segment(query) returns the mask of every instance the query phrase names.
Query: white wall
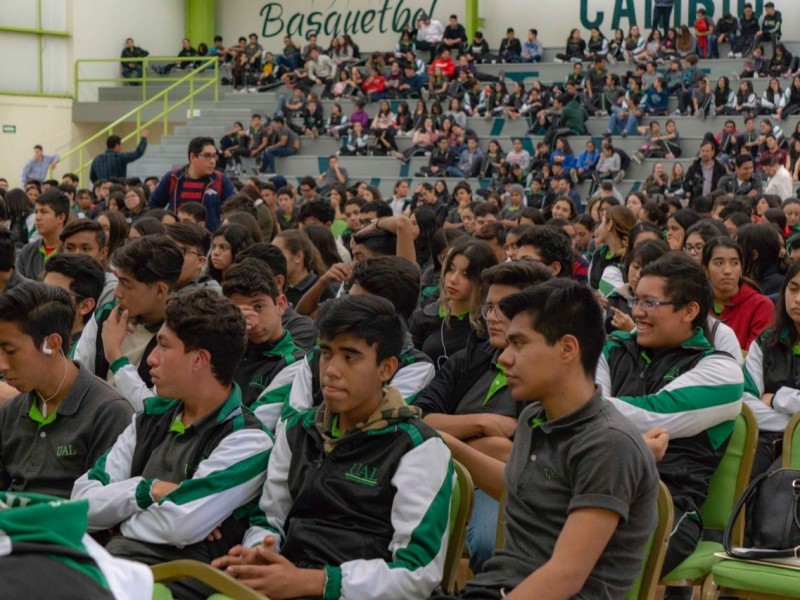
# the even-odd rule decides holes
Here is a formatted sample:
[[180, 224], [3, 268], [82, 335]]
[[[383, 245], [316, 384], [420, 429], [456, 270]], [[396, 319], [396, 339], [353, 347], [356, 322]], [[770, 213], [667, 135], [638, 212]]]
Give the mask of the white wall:
[[[118, 0], [111, 2], [107, 0], [70, 0], [71, 14], [71, 54], [69, 64], [72, 70], [75, 60], [89, 58], [106, 58], [119, 56], [123, 48], [127, 37], [133, 37], [137, 45], [149, 51], [151, 56], [175, 56], [181, 50], [181, 40], [185, 34], [185, 0]], [[94, 65], [85, 64], [79, 67], [81, 76], [88, 77], [121, 77], [119, 64], [107, 63]], [[92, 86], [81, 86], [79, 101], [96, 100]], [[70, 82], [74, 77], [70, 69]]]
[[[391, 48], [399, 36], [398, 32], [409, 17], [423, 10], [445, 23], [451, 13], [459, 14], [463, 23], [464, 0], [293, 0], [289, 2], [278, 0], [217, 0], [216, 5], [217, 32], [224, 36], [226, 45], [232, 45], [239, 36], [255, 31], [259, 34], [266, 49], [278, 52], [282, 47], [282, 36], [288, 32], [297, 37], [305, 37], [309, 31], [317, 31], [321, 42], [326, 46], [337, 23], [339, 32], [346, 27], [363, 50]], [[607, 36], [617, 25], [626, 30], [633, 21], [641, 27], [649, 24], [647, 7], [653, 0], [480, 0], [480, 16], [486, 20], [483, 30], [492, 47], [498, 46], [508, 26], [515, 27], [518, 36], [524, 36], [528, 28], [536, 28], [546, 46], [562, 46], [571, 28], [587, 29], [596, 21]], [[717, 18], [726, 10], [739, 14], [739, 5], [746, 0], [675, 0], [676, 9], [673, 14], [680, 13], [681, 22], [693, 21], [698, 7], [704, 7]], [[800, 40], [800, 0], [776, 0], [777, 8], [783, 12], [785, 39]], [[749, 0], [756, 6], [763, 5], [764, 0]]]
[[[45, 93], [73, 94], [74, 61], [81, 58], [106, 58], [119, 56], [127, 36], [134, 37], [137, 44], [150, 51], [151, 55], [171, 56], [177, 54], [181, 46], [180, 41], [185, 34], [185, 0], [42, 0], [43, 10], [41, 27], [53, 30], [65, 30], [71, 33], [70, 38], [47, 38], [45, 44], [43, 75]], [[63, 153], [96, 132], [97, 126], [78, 125], [72, 124], [72, 99], [4, 96], [0, 94], [0, 125], [16, 125], [16, 134], [0, 134], [0, 176], [5, 177], [14, 185], [18, 185], [22, 165], [32, 155], [33, 144], [42, 144], [46, 153]], [[0, 41], [0, 91], [38, 91], [38, 40], [36, 36], [1, 33]], [[33, 28], [38, 27], [35, 0], [0, 0], [0, 25]], [[87, 77], [119, 77], [119, 64], [109, 63], [82, 67], [81, 74]], [[80, 101], [96, 100], [96, 86], [81, 86]], [[57, 169], [60, 174], [76, 165], [70, 161]], [[88, 150], [92, 154], [102, 151], [102, 143]]]

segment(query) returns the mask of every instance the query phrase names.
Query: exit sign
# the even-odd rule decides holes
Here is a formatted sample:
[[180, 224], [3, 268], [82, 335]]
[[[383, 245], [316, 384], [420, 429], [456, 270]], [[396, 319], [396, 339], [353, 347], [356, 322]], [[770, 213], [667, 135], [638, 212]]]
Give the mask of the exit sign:
[[15, 134], [16, 132], [16, 126], [14, 125], [8, 125], [4, 124], [2, 127], [2, 132], [5, 134]]

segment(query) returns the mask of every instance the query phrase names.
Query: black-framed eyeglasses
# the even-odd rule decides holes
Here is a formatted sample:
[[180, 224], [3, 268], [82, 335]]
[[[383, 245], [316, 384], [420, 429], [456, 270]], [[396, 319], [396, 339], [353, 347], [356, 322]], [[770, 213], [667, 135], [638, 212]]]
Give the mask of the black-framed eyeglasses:
[[209, 160], [213, 159], [216, 160], [218, 159], [218, 153], [205, 152], [197, 155], [199, 157]]
[[685, 302], [675, 301], [646, 300], [638, 297], [628, 298], [628, 304], [631, 309], [634, 309], [640, 307], [645, 310], [654, 310], [661, 306], [681, 306], [686, 304]]

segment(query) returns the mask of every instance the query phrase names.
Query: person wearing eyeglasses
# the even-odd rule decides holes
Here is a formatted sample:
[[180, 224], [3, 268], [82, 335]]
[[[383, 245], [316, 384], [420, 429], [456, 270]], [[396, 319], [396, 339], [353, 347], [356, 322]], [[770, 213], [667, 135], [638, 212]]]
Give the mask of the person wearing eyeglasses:
[[[490, 456], [506, 462], [512, 446], [511, 438], [516, 428], [518, 416], [526, 404], [513, 400], [498, 358], [507, 345], [506, 334], [509, 322], [498, 308], [500, 301], [507, 296], [553, 277], [552, 269], [533, 261], [518, 261], [494, 266], [483, 271], [481, 276], [486, 295], [480, 310], [487, 326], [488, 340], [473, 339], [446, 362], [413, 404], [422, 410], [424, 422], [436, 429], [447, 433]], [[480, 490], [476, 488], [474, 507], [468, 530], [468, 544], [470, 552], [470, 566], [475, 573], [480, 572], [482, 565], [491, 555], [494, 548], [498, 503]]]
[[[669, 542], [662, 574], [668, 573], [694, 550], [703, 532], [698, 512], [707, 495], [710, 480], [719, 464], [741, 408], [743, 391], [743, 374], [737, 360], [728, 353], [716, 351], [707, 338], [703, 326], [707, 320], [712, 301], [708, 280], [700, 265], [683, 253], [671, 252], [642, 268], [635, 295], [630, 300], [636, 330], [632, 332], [613, 332], [607, 340], [597, 369], [596, 382], [605, 397], [636, 425], [642, 433], [656, 427], [667, 428], [670, 440], [665, 456], [657, 465], [662, 480], [671, 492], [675, 508], [675, 528]], [[669, 597], [683, 597], [676, 591]]]
[[166, 208], [177, 214], [181, 205], [188, 202], [199, 202], [205, 207], [207, 215], [205, 225], [208, 230], [212, 232], [219, 228], [221, 221], [221, 206], [225, 200], [236, 193], [233, 184], [226, 174], [217, 168], [217, 150], [211, 137], [195, 137], [190, 142], [188, 148], [188, 164], [172, 170], [162, 177], [148, 202], [148, 208]]
[[186, 222], [172, 224], [167, 226], [166, 234], [176, 244], [183, 255], [183, 265], [174, 291], [174, 295], [184, 295], [198, 289], [209, 289], [221, 294], [222, 290], [219, 282], [207, 274], [208, 255], [211, 248], [211, 234], [198, 224]]

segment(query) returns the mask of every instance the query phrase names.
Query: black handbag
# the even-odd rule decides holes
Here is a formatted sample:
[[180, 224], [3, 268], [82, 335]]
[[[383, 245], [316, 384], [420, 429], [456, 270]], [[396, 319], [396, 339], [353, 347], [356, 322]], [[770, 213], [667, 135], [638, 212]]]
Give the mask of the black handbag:
[[[735, 558], [749, 559], [800, 558], [800, 469], [779, 469], [761, 475], [752, 481], [735, 506], [723, 537], [723, 545], [726, 553]], [[746, 525], [747, 538], [751, 541], [751, 548], [732, 548], [731, 539], [734, 525], [745, 504], [749, 505], [747, 511], [749, 519]]]

